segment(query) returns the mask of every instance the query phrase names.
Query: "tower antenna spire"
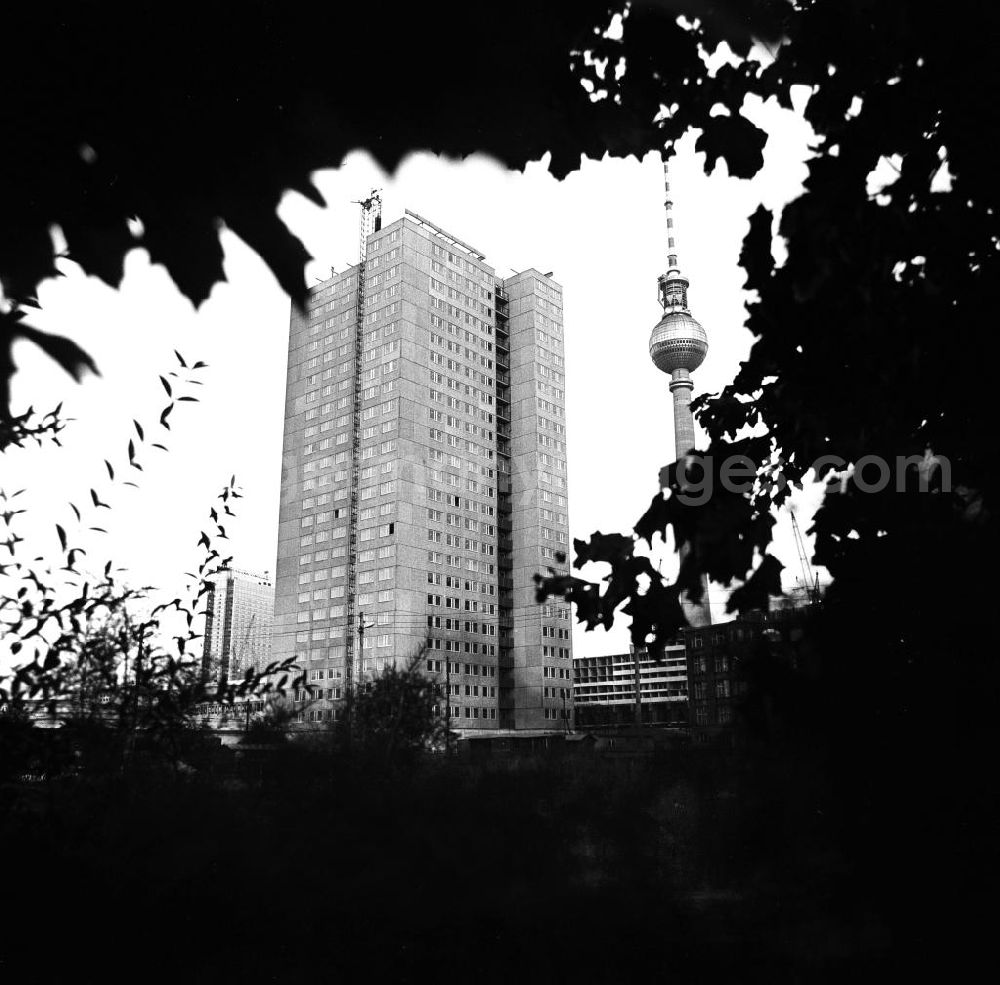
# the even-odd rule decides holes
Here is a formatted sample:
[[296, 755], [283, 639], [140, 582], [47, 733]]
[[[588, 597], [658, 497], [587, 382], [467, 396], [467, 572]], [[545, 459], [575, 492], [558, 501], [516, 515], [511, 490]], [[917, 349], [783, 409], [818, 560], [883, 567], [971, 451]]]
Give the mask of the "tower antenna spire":
[[687, 295], [689, 281], [680, 271], [673, 214], [673, 200], [671, 196], [669, 164], [668, 159], [664, 159], [663, 166], [664, 190], [665, 194], [664, 205], [666, 220], [667, 271], [658, 277], [658, 293], [660, 302], [665, 313], [676, 312], [689, 313]]
[[675, 270], [679, 272], [673, 217], [673, 202], [671, 198], [670, 183], [669, 159], [663, 159], [663, 173], [665, 197], [664, 206], [666, 217], [667, 249], [667, 269], [668, 273]]

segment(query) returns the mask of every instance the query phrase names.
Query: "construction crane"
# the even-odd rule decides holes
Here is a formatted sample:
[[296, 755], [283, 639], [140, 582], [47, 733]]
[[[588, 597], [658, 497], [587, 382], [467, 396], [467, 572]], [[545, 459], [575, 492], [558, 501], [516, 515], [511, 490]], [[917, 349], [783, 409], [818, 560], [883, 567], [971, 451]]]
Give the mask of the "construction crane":
[[[243, 661], [244, 661], [257, 615], [256, 613], [252, 613], [248, 622], [246, 630], [238, 650], [231, 647], [225, 675], [229, 680], [233, 680], [239, 673], [244, 671]], [[249, 730], [250, 702], [249, 697], [244, 701], [245, 721], [244, 729]]]
[[803, 575], [803, 587], [809, 604], [819, 602], [819, 580], [818, 575], [813, 573], [802, 533], [797, 520], [795, 512], [791, 509], [790, 513], [793, 533]]
[[232, 678], [243, 670], [243, 661], [249, 644], [250, 638], [256, 619], [256, 613], [252, 613], [249, 620], [245, 633], [238, 650], [231, 648], [227, 669], [227, 677]]
[[369, 237], [381, 229], [381, 199], [379, 190], [373, 189], [368, 198], [355, 202], [360, 205], [359, 256], [356, 293], [353, 389], [351, 455], [351, 475], [349, 509], [346, 603], [344, 682], [348, 713], [350, 719], [355, 681], [355, 622], [357, 598], [356, 581], [360, 472], [362, 404], [362, 389], [367, 251]]

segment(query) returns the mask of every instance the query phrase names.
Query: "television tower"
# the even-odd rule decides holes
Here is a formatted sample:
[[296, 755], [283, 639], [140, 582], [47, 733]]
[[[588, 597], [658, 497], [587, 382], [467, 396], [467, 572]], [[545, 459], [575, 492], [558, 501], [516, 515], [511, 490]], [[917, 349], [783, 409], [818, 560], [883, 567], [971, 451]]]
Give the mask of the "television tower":
[[[687, 298], [688, 280], [680, 271], [675, 240], [668, 163], [663, 161], [667, 235], [667, 271], [658, 277], [658, 295], [664, 314], [651, 333], [649, 345], [650, 356], [656, 368], [670, 375], [670, 389], [673, 399], [675, 460], [680, 460], [693, 450], [695, 442], [694, 423], [690, 406], [693, 383], [691, 373], [701, 365], [708, 352], [707, 332], [689, 311]], [[681, 600], [685, 614], [693, 627], [711, 624], [707, 584], [703, 575], [703, 593], [701, 602], [697, 603]]]

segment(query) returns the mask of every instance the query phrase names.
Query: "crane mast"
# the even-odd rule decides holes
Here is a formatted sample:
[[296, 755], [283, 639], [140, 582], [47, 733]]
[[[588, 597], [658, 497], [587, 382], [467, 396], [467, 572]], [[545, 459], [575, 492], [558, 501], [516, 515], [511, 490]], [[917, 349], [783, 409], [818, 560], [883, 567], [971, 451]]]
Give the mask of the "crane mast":
[[[351, 473], [349, 507], [344, 674], [345, 694], [349, 719], [351, 711], [356, 676], [355, 671], [354, 633], [357, 604], [356, 574], [358, 533], [357, 528], [359, 510], [362, 407], [362, 385], [366, 283], [367, 246], [369, 237], [381, 228], [381, 198], [378, 190], [373, 190], [368, 198], [360, 201], [359, 248], [355, 316], [355, 332], [351, 450]], [[363, 661], [363, 651], [357, 659]]]
[[794, 511], [790, 512], [793, 533], [803, 575], [803, 586], [809, 603], [816, 603], [819, 599], [819, 592], [818, 575], [813, 574], [803, 536]]
[[229, 669], [229, 675], [231, 679], [235, 673], [246, 672], [243, 663], [257, 615], [256, 613], [252, 613], [248, 622], [246, 630], [238, 651], [232, 650]]

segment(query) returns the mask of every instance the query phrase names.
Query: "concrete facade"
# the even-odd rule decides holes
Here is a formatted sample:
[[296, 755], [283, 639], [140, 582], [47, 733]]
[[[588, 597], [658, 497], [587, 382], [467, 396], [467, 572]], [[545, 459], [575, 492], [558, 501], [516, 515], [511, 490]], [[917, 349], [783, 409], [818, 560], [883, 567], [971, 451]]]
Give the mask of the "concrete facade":
[[565, 573], [569, 567], [558, 558], [568, 553], [564, 350], [561, 288], [536, 270], [528, 270], [504, 281], [509, 307], [510, 363], [510, 465], [512, 544], [513, 697], [516, 728], [545, 728], [572, 719], [572, 652], [569, 607], [564, 604], [537, 604], [534, 575], [549, 568]]
[[[372, 233], [367, 242], [357, 461], [352, 456], [358, 266], [334, 275], [313, 288], [305, 314], [291, 312], [276, 580], [274, 658], [296, 657], [320, 699], [302, 710], [302, 722], [335, 719], [343, 698], [347, 636], [365, 625], [363, 649], [355, 645], [355, 677], [362, 681], [392, 663], [413, 660], [425, 644], [421, 667], [449, 688], [451, 726], [459, 731], [551, 725], [557, 703], [546, 694], [560, 679], [569, 687], [570, 640], [547, 635], [554, 621], [569, 634], [568, 605], [548, 607], [564, 614], [548, 616], [514, 589], [553, 562], [543, 555], [540, 495], [517, 513], [515, 490], [531, 486], [526, 473], [539, 467], [538, 450], [560, 455], [547, 472], [546, 488], [560, 478], [561, 546], [566, 542], [564, 415], [561, 384], [557, 413], [541, 414], [530, 391], [543, 374], [528, 367], [527, 353], [544, 347], [534, 337], [545, 319], [558, 322], [558, 354], [561, 374], [561, 290], [549, 279], [529, 270], [507, 282], [518, 289], [515, 324], [520, 356], [516, 409], [514, 400], [513, 329], [508, 334], [507, 301], [498, 302], [496, 273], [481, 254], [424, 219], [410, 214]], [[348, 584], [352, 468], [359, 484], [355, 578]], [[540, 435], [561, 442], [527, 452], [528, 435], [539, 446]], [[355, 592], [357, 620], [348, 626], [348, 595]], [[522, 460], [513, 454], [514, 431], [521, 435]], [[564, 657], [549, 653], [558, 638]], [[538, 632], [517, 634], [529, 624]]]

